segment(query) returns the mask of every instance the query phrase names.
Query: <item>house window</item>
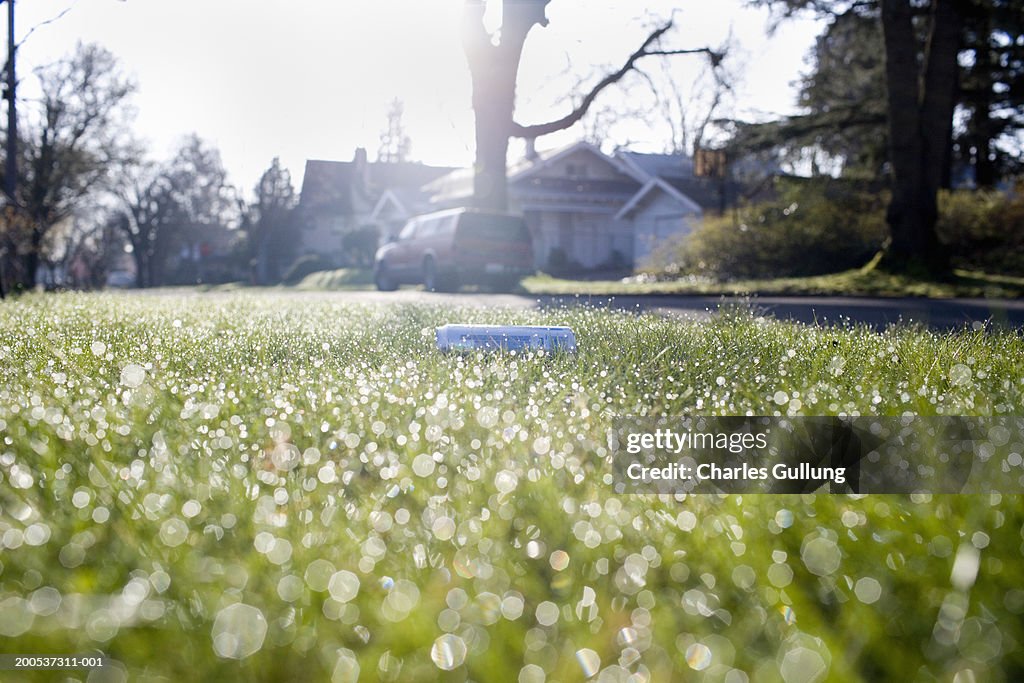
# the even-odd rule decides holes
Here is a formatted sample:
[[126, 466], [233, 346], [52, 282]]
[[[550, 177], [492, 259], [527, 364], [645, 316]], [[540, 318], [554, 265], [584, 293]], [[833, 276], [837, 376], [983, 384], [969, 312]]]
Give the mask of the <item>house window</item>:
[[566, 166], [566, 175], [571, 178], [585, 178], [587, 175], [587, 167], [585, 164], [569, 163]]

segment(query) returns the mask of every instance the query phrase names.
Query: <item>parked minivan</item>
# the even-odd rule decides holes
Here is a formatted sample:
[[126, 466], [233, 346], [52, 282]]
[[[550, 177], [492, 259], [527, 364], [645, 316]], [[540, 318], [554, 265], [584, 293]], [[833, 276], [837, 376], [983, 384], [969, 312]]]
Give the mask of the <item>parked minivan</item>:
[[530, 234], [522, 218], [514, 215], [462, 208], [415, 216], [403, 228], [396, 241], [382, 246], [376, 253], [374, 269], [375, 285], [382, 291], [392, 291], [402, 284], [422, 283], [428, 291], [451, 291], [464, 284], [480, 284], [499, 289], [511, 289], [524, 276], [533, 270], [533, 255]]

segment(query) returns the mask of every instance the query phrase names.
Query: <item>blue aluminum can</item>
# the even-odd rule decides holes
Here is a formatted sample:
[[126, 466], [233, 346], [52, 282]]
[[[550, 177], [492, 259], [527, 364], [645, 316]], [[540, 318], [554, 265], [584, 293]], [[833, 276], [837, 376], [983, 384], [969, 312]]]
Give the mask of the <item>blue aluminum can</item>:
[[576, 352], [576, 341], [572, 328], [565, 326], [516, 326], [448, 324], [436, 329], [436, 340], [438, 349], [442, 351], [458, 351], [493, 350], [518, 351], [543, 350], [548, 353], [557, 351]]

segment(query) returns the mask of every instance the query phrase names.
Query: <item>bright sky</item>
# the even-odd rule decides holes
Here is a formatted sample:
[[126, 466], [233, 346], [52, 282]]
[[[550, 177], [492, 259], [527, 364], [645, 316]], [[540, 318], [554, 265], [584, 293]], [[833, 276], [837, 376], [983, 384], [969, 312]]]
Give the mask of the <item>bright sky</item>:
[[[217, 146], [234, 183], [249, 191], [275, 155], [290, 169], [298, 189], [306, 158], [349, 160], [360, 145], [375, 159], [390, 100], [398, 97], [405, 103], [404, 125], [412, 141], [411, 158], [430, 164], [464, 166], [472, 163], [473, 135], [469, 77], [459, 37], [461, 0], [16, 0], [16, 27], [19, 40], [33, 27], [71, 7], [64, 17], [33, 32], [19, 52], [19, 71], [23, 82], [32, 68], [72, 50], [77, 40], [100, 43], [112, 51], [138, 83], [136, 133], [151, 144], [154, 158], [167, 158], [182, 135], [194, 132]], [[805, 67], [804, 59], [819, 28], [810, 21], [787, 22], [770, 38], [765, 35], [767, 12], [745, 8], [742, 0], [650, 0], [553, 0], [548, 7], [549, 27], [535, 27], [527, 42], [519, 79], [518, 118], [524, 124], [560, 117], [570, 109], [566, 97], [580, 76], [598, 76], [619, 65], [645, 38], [654, 19], [667, 17], [677, 7], [677, 30], [664, 47], [678, 48], [720, 44], [730, 30], [741, 45], [742, 81], [737, 88], [739, 114], [792, 112], [794, 93], [791, 85]], [[657, 128], [638, 120], [625, 128], [635, 150], [660, 151], [665, 137]], [[578, 130], [537, 140], [539, 150], [576, 140]], [[697, 57], [679, 57], [680, 82], [692, 77]], [[605, 91], [598, 104], [618, 102], [622, 92]]]

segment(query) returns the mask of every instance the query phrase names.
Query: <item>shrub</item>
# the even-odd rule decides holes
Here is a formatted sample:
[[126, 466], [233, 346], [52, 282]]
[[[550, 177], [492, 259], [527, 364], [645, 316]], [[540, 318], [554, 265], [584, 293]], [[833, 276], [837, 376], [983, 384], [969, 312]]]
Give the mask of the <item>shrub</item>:
[[557, 272], [564, 271], [568, 263], [568, 258], [564, 249], [556, 246], [550, 249], [547, 260], [546, 269], [550, 272]]
[[284, 283], [292, 285], [297, 283], [311, 273], [330, 269], [334, 267], [332, 263], [319, 254], [307, 254], [297, 258], [286, 270], [282, 278]]
[[373, 266], [375, 254], [379, 245], [380, 235], [378, 228], [374, 225], [366, 225], [345, 234], [342, 239], [342, 250], [349, 264], [356, 267], [368, 268]]
[[[863, 266], [882, 247], [889, 233], [884, 216], [889, 194], [837, 179], [794, 180], [777, 181], [774, 200], [737, 209], [723, 217], [709, 217], [690, 235], [665, 244], [650, 257], [650, 271], [669, 277], [685, 274], [698, 274], [723, 279], [805, 276], [837, 272]], [[939, 193], [937, 231], [955, 266], [995, 274], [1024, 275], [1024, 185], [1013, 194], [996, 191], [972, 190], [943, 191]]]
[[881, 248], [887, 234], [884, 213], [884, 199], [876, 192], [868, 192], [844, 182], [829, 179], [803, 182], [778, 182], [776, 199], [756, 205], [739, 208], [723, 216], [707, 218], [675, 251], [679, 272], [708, 275], [723, 279], [805, 276], [836, 272], [862, 266]]
[[1024, 197], [1020, 192], [1010, 195], [997, 191], [975, 190], [942, 191], [939, 196], [939, 218], [937, 228], [941, 240], [948, 246], [955, 266], [995, 273], [1024, 275]]
[[613, 249], [608, 258], [599, 269], [610, 270], [623, 270], [628, 268], [629, 264], [627, 258], [620, 249]]

